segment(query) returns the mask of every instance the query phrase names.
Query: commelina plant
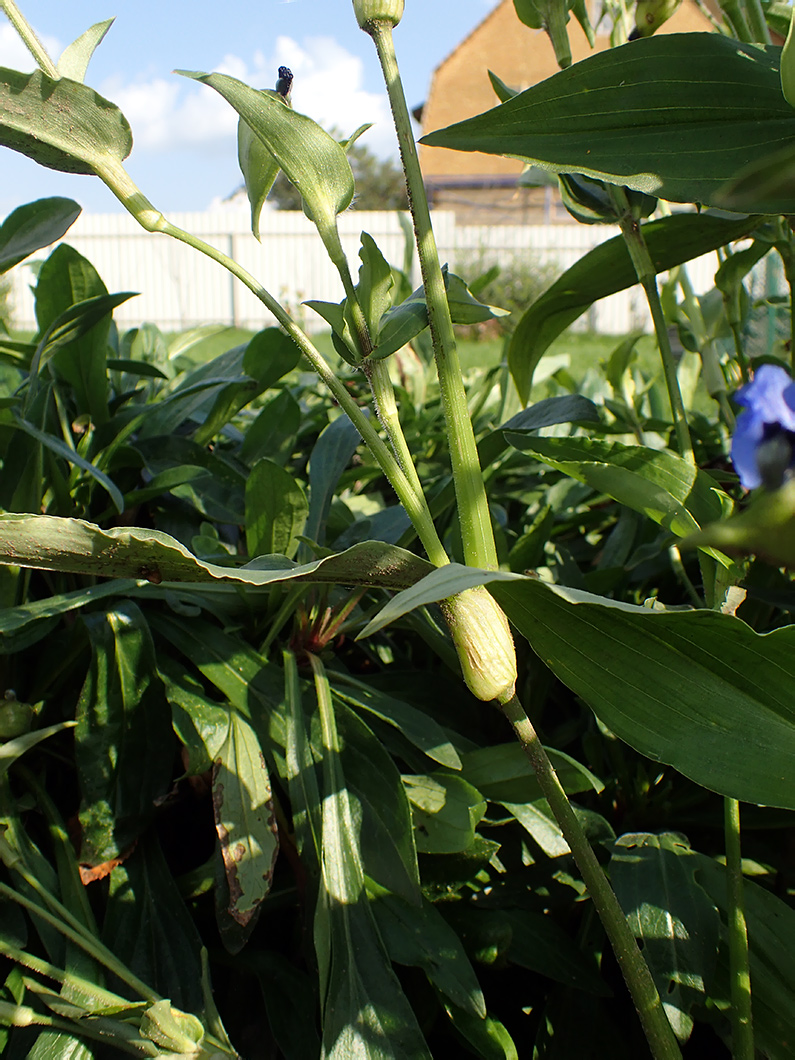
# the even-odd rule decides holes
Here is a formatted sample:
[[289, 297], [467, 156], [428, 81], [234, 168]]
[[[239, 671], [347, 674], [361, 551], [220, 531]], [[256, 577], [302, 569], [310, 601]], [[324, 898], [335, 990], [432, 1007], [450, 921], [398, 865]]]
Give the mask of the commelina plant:
[[[330, 326], [336, 360], [328, 360], [275, 297], [237, 261], [168, 220], [132, 181], [123, 165], [133, 142], [124, 114], [84, 83], [89, 60], [111, 23], [92, 26], [54, 63], [13, 0], [0, 3], [39, 66], [33, 74], [0, 69], [0, 142], [52, 169], [98, 176], [146, 231], [180, 241], [216, 262], [256, 295], [280, 325], [188, 372], [146, 328], [117, 344], [111, 313], [128, 295], [110, 295], [85, 259], [62, 245], [41, 266], [35, 294], [39, 332], [32, 342], [3, 340], [2, 357], [15, 383], [2, 400], [1, 542], [4, 651], [34, 692], [5, 696], [0, 890], [16, 912], [2, 925], [0, 948], [10, 964], [0, 1008], [8, 1054], [218, 1057], [261, 1054], [226, 1028], [259, 1024], [214, 1000], [223, 974], [263, 981], [269, 1029], [287, 1057], [426, 1057], [447, 1032], [478, 1057], [565, 1056], [566, 1002], [548, 1000], [529, 1043], [500, 1016], [499, 990], [484, 994], [468, 959], [512, 963], [595, 997], [611, 992], [593, 969], [614, 959], [639, 1021], [628, 1033], [657, 1060], [675, 1060], [709, 1032], [740, 1060], [791, 1055], [795, 1021], [795, 974], [776, 954], [795, 938], [790, 898], [746, 881], [740, 845], [740, 802], [782, 813], [795, 809], [792, 594], [780, 569], [795, 561], [794, 404], [781, 344], [751, 349], [754, 310], [744, 284], [758, 262], [775, 254], [792, 285], [795, 170], [791, 30], [784, 49], [770, 44], [791, 13], [755, 0], [724, 0], [713, 33], [652, 35], [675, 5], [642, 2], [633, 39], [572, 66], [566, 28], [571, 11], [594, 41], [584, 3], [515, 0], [519, 19], [550, 34], [562, 70], [522, 93], [494, 78], [495, 109], [424, 137], [426, 145], [517, 157], [558, 176], [563, 201], [577, 220], [619, 227], [523, 312], [506, 344], [507, 366], [471, 406], [453, 327], [497, 315], [440, 261], [394, 46], [404, 0], [353, 0], [353, 15], [376, 49], [397, 131], [422, 282], [416, 291], [363, 231], [357, 280], [341, 243], [338, 221], [356, 192], [346, 152], [363, 128], [341, 143], [292, 107], [287, 69], [272, 92], [220, 73], [180, 72], [221, 95], [239, 115], [238, 149], [256, 236], [266, 196], [280, 170], [295, 186], [341, 281], [342, 301], [308, 303]], [[662, 769], [643, 796], [670, 774], [701, 798], [722, 797], [724, 849], [698, 853], [678, 831], [615, 833], [599, 814], [574, 805], [568, 796], [604, 786], [574, 758], [541, 744], [535, 721], [553, 679], [589, 709], [590, 741], [619, 763], [628, 746]], [[642, 383], [633, 336], [617, 348], [591, 394], [557, 393], [475, 433], [495, 389], [501, 411], [529, 404], [536, 368], [554, 340], [598, 299], [639, 283], [649, 305], [664, 388]], [[172, 789], [174, 733], [186, 775], [211, 786], [215, 847], [179, 881], [201, 920], [202, 896], [211, 893], [216, 926], [199, 937], [150, 827]], [[352, 634], [390, 681], [395, 653], [439, 655], [467, 689], [468, 736], [438, 703], [417, 707], [345, 666], [331, 649]], [[341, 413], [316, 437], [309, 468], [310, 497], [276, 456], [301, 412], [285, 383], [300, 361], [312, 368]], [[395, 382], [407, 343], [428, 348], [436, 379], [444, 469], [436, 471]], [[328, 549], [334, 493], [357, 446], [369, 481], [390, 490], [370, 533]], [[0, 229], [4, 269], [63, 236], [80, 208], [53, 198], [21, 208]], [[569, 868], [551, 872], [519, 919], [501, 906], [497, 934], [465, 951], [496, 890], [560, 856]], [[518, 467], [548, 498], [508, 552], [504, 509], [485, 488]], [[301, 967], [256, 943], [259, 921], [293, 894]], [[599, 920], [580, 919], [578, 945], [549, 927], [559, 888], [572, 888]], [[715, 292], [697, 298], [684, 265], [707, 252], [719, 253]], [[647, 569], [685, 594], [687, 607], [637, 598]], [[531, 838], [504, 849], [478, 831], [506, 818]], [[602, 530], [600, 504], [613, 520], [586, 579], [576, 558]], [[85, 885], [108, 876], [107, 911], [100, 927]], [[53, 770], [74, 731], [74, 768], [57, 793]], [[156, 936], [162, 931], [184, 955], [170, 972]], [[56, 797], [80, 804], [70, 838]], [[454, 886], [442, 853], [469, 861]], [[248, 413], [277, 382], [281, 387], [255, 420]], [[58, 675], [83, 666], [74, 696]], [[521, 959], [521, 930], [541, 931]], [[393, 965], [422, 969], [421, 988]], [[674, 325], [685, 346], [677, 361], [669, 338]], [[47, 841], [24, 819], [34, 805]], [[53, 673], [30, 663], [41, 645]], [[625, 17], [616, 11], [615, 42], [626, 38]], [[271, 890], [283, 864], [291, 885]], [[745, 510], [741, 487], [760, 491]], [[530, 504], [521, 484], [510, 503]]]

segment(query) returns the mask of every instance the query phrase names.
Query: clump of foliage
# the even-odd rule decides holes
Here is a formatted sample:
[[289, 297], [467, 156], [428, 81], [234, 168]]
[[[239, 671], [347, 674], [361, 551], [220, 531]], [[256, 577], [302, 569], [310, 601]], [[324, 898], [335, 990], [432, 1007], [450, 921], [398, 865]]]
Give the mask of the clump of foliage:
[[[518, 1058], [763, 1056], [788, 1060], [795, 1031], [795, 881], [787, 854], [793, 827], [793, 590], [787, 570], [795, 563], [795, 391], [788, 349], [774, 338], [752, 363], [745, 343], [754, 317], [745, 282], [757, 262], [777, 254], [793, 278], [793, 160], [778, 153], [795, 120], [781, 86], [792, 82], [791, 56], [766, 44], [761, 8], [726, 8], [727, 34], [649, 37], [587, 60], [428, 140], [458, 149], [516, 155], [560, 173], [567, 206], [584, 221], [620, 227], [529, 304], [509, 338], [507, 362], [463, 380], [453, 331], [498, 315], [437, 260], [415, 152], [403, 154], [424, 283], [416, 292], [364, 231], [355, 282], [335, 224], [356, 193], [346, 148], [289, 106], [284, 88], [263, 94], [221, 74], [192, 74], [235, 106], [253, 231], [280, 168], [298, 188], [346, 293], [341, 303], [309, 302], [329, 325], [341, 365], [336, 373], [281, 305], [236, 262], [167, 220], [130, 181], [122, 164], [132, 142], [124, 115], [83, 83], [87, 62], [108, 25], [93, 26], [54, 65], [11, 0], [0, 0], [39, 62], [35, 75], [0, 70], [0, 141], [54, 168], [100, 175], [147, 230], [185, 241], [229, 270], [273, 312], [280, 324], [228, 348], [215, 328], [168, 339], [150, 324], [119, 335], [112, 313], [130, 294], [109, 292], [91, 262], [61, 242], [36, 274], [37, 333], [30, 342], [2, 335], [0, 422], [0, 778], [0, 1047], [6, 1057], [395, 1058], [459, 1055]], [[660, 367], [639, 360], [634, 334], [582, 374], [560, 363], [539, 387], [535, 370], [555, 340], [599, 298], [640, 283], [655, 321]], [[0, 227], [0, 271], [64, 237], [80, 207], [55, 197], [20, 207]], [[374, 39], [404, 142], [410, 126], [391, 41], [403, 0], [353, 0], [358, 23]], [[523, 20], [547, 27], [565, 67], [565, 4], [516, 5]], [[714, 290], [697, 297], [688, 280], [687, 261], [718, 250]], [[655, 212], [654, 194], [725, 211]], [[748, 98], [756, 100], [752, 167], [746, 170]], [[683, 338], [678, 366], [670, 353], [669, 327]], [[429, 329], [433, 363], [415, 355]]]

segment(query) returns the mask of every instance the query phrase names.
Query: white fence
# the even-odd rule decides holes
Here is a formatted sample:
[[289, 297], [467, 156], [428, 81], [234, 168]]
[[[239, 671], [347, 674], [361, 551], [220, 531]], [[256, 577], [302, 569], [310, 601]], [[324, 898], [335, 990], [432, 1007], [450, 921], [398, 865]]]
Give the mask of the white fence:
[[[123, 329], [149, 320], [168, 332], [205, 323], [226, 323], [255, 329], [273, 323], [273, 318], [251, 292], [212, 261], [183, 244], [162, 235], [145, 233], [127, 214], [81, 215], [64, 239], [94, 264], [110, 292], [131, 291], [141, 292], [114, 311], [117, 324]], [[312, 312], [299, 304], [306, 299], [340, 301], [343, 288], [312, 224], [299, 212], [270, 211], [262, 215], [261, 243], [251, 235], [247, 209], [171, 215], [170, 220], [236, 259], [313, 332], [327, 326]], [[536, 266], [561, 273], [592, 247], [618, 233], [612, 227], [559, 224], [543, 226], [456, 226], [454, 213], [438, 211], [433, 216], [441, 258], [473, 279], [477, 267], [495, 264], [527, 272]], [[352, 211], [340, 216], [341, 237], [354, 274], [358, 265], [359, 234], [368, 231], [390, 263], [402, 264], [405, 240], [396, 213]], [[648, 324], [648, 312], [638, 288], [602, 299], [578, 322], [581, 327], [616, 335]], [[23, 264], [12, 272], [11, 307], [16, 328], [35, 329], [31, 270]], [[717, 261], [712, 254], [690, 265], [691, 280], [698, 293], [711, 288]]]

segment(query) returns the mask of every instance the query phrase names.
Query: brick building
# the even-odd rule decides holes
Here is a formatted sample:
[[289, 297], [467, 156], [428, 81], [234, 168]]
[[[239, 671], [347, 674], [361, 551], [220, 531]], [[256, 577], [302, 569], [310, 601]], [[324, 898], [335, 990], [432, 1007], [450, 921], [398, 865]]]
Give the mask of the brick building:
[[[524, 26], [517, 17], [512, 0], [501, 0], [487, 16], [434, 71], [428, 97], [422, 109], [421, 123], [423, 135], [493, 108], [498, 103], [488, 76], [489, 69], [512, 88], [525, 89], [555, 73], [559, 69], [547, 33]], [[455, 210], [458, 223], [490, 224], [519, 223], [533, 224], [572, 220], [560, 205], [555, 187], [519, 188], [515, 181], [524, 168], [521, 161], [497, 156], [420, 146], [420, 160], [431, 203], [435, 208]], [[685, 0], [674, 15], [659, 31], [675, 33], [712, 30], [709, 19], [692, 0]], [[591, 48], [577, 21], [572, 17], [568, 26], [573, 62], [591, 54]], [[610, 47], [609, 35], [597, 35], [594, 51]]]

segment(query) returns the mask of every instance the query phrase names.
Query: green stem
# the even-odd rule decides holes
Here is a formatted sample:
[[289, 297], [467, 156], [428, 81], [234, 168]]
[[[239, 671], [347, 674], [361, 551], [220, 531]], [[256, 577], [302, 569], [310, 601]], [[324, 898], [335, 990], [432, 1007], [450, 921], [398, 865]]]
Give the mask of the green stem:
[[681, 1051], [665, 1014], [659, 994], [622, 909], [588, 840], [537, 734], [518, 699], [514, 697], [501, 708], [514, 730], [534, 770], [541, 789], [570, 848], [597, 912], [605, 929], [638, 1013], [654, 1060], [681, 1060]]
[[450, 561], [437, 534], [424, 494], [414, 489], [396, 459], [359, 406], [308, 337], [280, 304], [250, 273], [221, 251], [168, 221], [142, 194], [119, 163], [114, 160], [108, 160], [95, 170], [135, 219], [148, 231], [166, 234], [192, 247], [220, 264], [243, 283], [270, 311], [299, 348], [363, 438], [404, 507], [430, 560], [438, 567]]
[[416, 490], [421, 493], [422, 487], [413, 459], [400, 423], [398, 408], [387, 358], [371, 360], [363, 365], [373, 395], [376, 412], [388, 436], [396, 457], [402, 469]]
[[31, 914], [44, 920], [128, 985], [136, 994], [151, 1002], [161, 1000], [160, 996], [134, 974], [106, 947], [98, 940], [86, 933], [82, 926], [63, 905], [41, 887], [37, 880], [18, 863], [11, 866], [26, 880], [58, 915], [54, 915], [46, 909], [4, 884], [0, 882], [0, 894], [26, 908]]
[[[639, 281], [646, 295], [658, 343], [675, 429], [680, 454], [690, 463], [695, 465], [695, 459], [666, 324], [657, 287], [656, 272], [638, 221], [627, 213], [619, 224]], [[626, 201], [626, 196], [622, 189], [616, 189]]]
[[356, 335], [360, 356], [364, 358], [368, 357], [372, 351], [372, 341], [364, 315], [360, 305], [347, 258], [341, 243], [335, 217], [335, 223], [322, 229], [318, 225], [318, 230], [328, 253], [341, 278]]
[[726, 852], [729, 950], [731, 994], [732, 1060], [755, 1060], [751, 999], [751, 986], [748, 941], [744, 902], [744, 889], [741, 854], [740, 807], [738, 801], [727, 797], [724, 801], [724, 825]]
[[41, 70], [51, 78], [57, 80], [60, 76], [55, 65], [37, 35], [21, 13], [14, 0], [0, 0], [0, 7], [5, 13], [17, 33], [32, 55]]
[[373, 37], [390, 100], [406, 181], [428, 311], [429, 322], [445, 418], [465, 560], [467, 564], [495, 570], [498, 562], [489, 508], [475, 442], [448, 303], [420, 167], [395, 53], [391, 23], [376, 20], [367, 24], [366, 31]]
[[747, 43], [753, 43], [753, 35], [747, 20], [742, 6], [740, 0], [720, 0], [720, 7], [734, 34], [741, 41]]
[[744, 0], [744, 5], [745, 11], [754, 43], [771, 44], [770, 32], [768, 27], [760, 0]]

